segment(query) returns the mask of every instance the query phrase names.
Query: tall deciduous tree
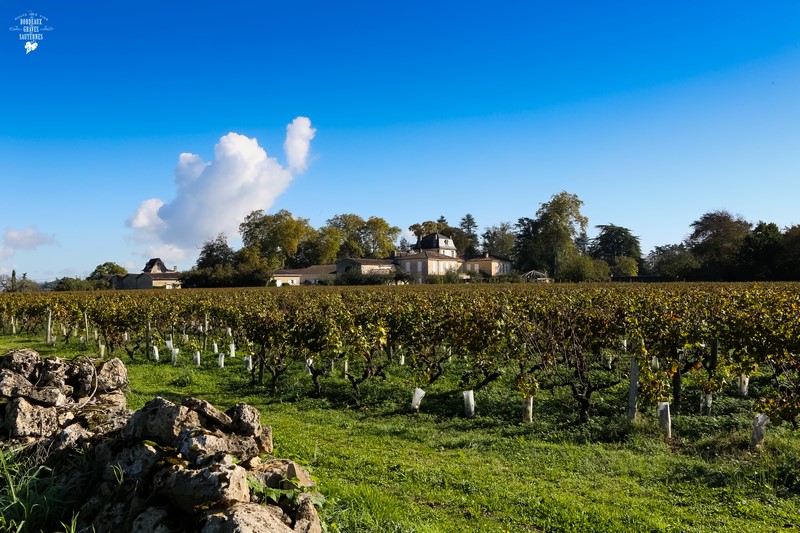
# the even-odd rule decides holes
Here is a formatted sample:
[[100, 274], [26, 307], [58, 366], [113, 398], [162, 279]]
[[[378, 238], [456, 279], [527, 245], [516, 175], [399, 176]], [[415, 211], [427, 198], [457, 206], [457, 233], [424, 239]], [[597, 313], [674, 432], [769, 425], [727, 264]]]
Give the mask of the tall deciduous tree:
[[685, 280], [694, 277], [699, 268], [700, 264], [691, 251], [688, 245], [683, 243], [655, 247], [648, 255], [645, 262], [648, 270], [653, 276], [662, 276], [670, 279], [679, 280]]
[[690, 225], [694, 229], [687, 240], [693, 254], [700, 263], [699, 275], [702, 279], [711, 280], [726, 280], [737, 279], [742, 275], [738, 259], [741, 247], [751, 228], [751, 224], [745, 220], [726, 211], [722, 210], [703, 214], [700, 218]]
[[381, 217], [372, 216], [366, 221], [361, 217], [354, 214], [341, 214], [333, 217], [327, 221], [327, 225], [340, 231], [341, 235], [340, 246], [338, 254], [339, 258], [350, 257], [384, 258], [389, 256], [395, 248], [394, 243], [399, 236], [401, 231], [399, 227], [393, 226]]
[[129, 273], [125, 268], [113, 262], [105, 262], [105, 263], [98, 265], [90, 275], [85, 279], [93, 281], [102, 281], [113, 275], [125, 275]]
[[225, 233], [220, 233], [215, 238], [205, 241], [202, 246], [195, 266], [200, 269], [211, 268], [218, 266], [233, 265], [235, 252], [229, 245]]
[[536, 213], [536, 219], [523, 218], [519, 220], [515, 250], [516, 258], [521, 271], [533, 269], [543, 269], [549, 271], [553, 277], [558, 277], [559, 267], [572, 255], [578, 253], [575, 240], [587, 231], [588, 219], [579, 211], [584, 202], [576, 195], [563, 191], [552, 196], [550, 201], [542, 204]]
[[511, 257], [513, 253], [515, 238], [511, 222], [502, 222], [499, 224], [488, 227], [482, 234], [483, 241], [482, 246], [484, 252], [497, 256], [504, 257]]
[[261, 209], [250, 213], [240, 225], [239, 230], [246, 248], [259, 251], [269, 269], [278, 269], [283, 267], [289, 258], [296, 254], [300, 243], [311, 235], [314, 231], [306, 218], [295, 218], [288, 210], [281, 210], [274, 214], [265, 214]]

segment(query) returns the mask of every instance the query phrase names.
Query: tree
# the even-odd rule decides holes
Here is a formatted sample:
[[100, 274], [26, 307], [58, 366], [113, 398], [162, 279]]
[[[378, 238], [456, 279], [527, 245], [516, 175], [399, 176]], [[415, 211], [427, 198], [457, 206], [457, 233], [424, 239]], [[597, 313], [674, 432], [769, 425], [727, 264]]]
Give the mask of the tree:
[[753, 280], [775, 280], [782, 279], [779, 263], [784, 254], [784, 237], [776, 224], [760, 221], [744, 239], [741, 245], [739, 256], [739, 260], [742, 266], [742, 279]]
[[704, 280], [725, 280], [740, 279], [743, 273], [738, 262], [738, 257], [741, 247], [751, 228], [751, 224], [745, 220], [726, 211], [719, 210], [703, 214], [700, 218], [691, 224], [693, 230], [688, 239], [688, 245], [700, 264], [698, 275]]
[[251, 252], [256, 250], [263, 259], [263, 266], [271, 270], [282, 268], [290, 257], [296, 254], [300, 243], [311, 235], [314, 231], [306, 218], [295, 218], [288, 210], [281, 210], [271, 215], [265, 214], [261, 209], [250, 213], [240, 225], [239, 230], [245, 246]]
[[632, 277], [637, 276], [639, 271], [639, 264], [633, 257], [621, 256], [616, 256], [611, 267], [611, 272], [613, 276]]
[[557, 280], [562, 281], [576, 282], [593, 281], [606, 281], [610, 278], [611, 272], [608, 264], [604, 261], [600, 259], [594, 259], [587, 255], [575, 253], [568, 256], [563, 262]]
[[642, 261], [642, 255], [640, 245], [639, 238], [633, 235], [629, 229], [611, 224], [599, 225], [595, 227], [601, 230], [598, 236], [592, 240], [589, 248], [589, 252], [592, 257], [596, 259], [601, 259], [610, 265], [614, 265], [617, 258], [625, 257], [634, 259], [637, 263]]
[[97, 287], [94, 280], [83, 279], [71, 277], [64, 277], [56, 280], [53, 290], [61, 292], [64, 291], [88, 291], [95, 290]]
[[217, 266], [223, 266], [232, 265], [234, 262], [235, 251], [228, 245], [226, 234], [220, 233], [215, 238], [204, 242], [195, 266], [199, 269], [213, 268]]
[[104, 264], [98, 265], [90, 275], [85, 279], [93, 281], [101, 281], [106, 280], [112, 276], [117, 275], [123, 276], [128, 274], [128, 271], [123, 267], [113, 262], [105, 262]]
[[700, 264], [689, 248], [685, 243], [677, 244], [658, 246], [648, 254], [645, 263], [650, 274], [657, 276], [661, 276], [675, 280], [684, 280], [688, 278], [692, 278], [696, 273]]
[[10, 276], [4, 275], [0, 275], [0, 288], [2, 288], [2, 292], [35, 292], [41, 290], [41, 285], [34, 281], [27, 278], [27, 273], [23, 273], [22, 278], [17, 280], [16, 270], [12, 270], [12, 274]]
[[340, 248], [342, 237], [342, 233], [338, 229], [326, 226], [315, 231], [305, 240], [300, 243], [297, 253], [291, 258], [286, 265], [292, 268], [304, 268], [312, 265], [321, 264], [330, 264], [335, 263]]
[[460, 219], [459, 228], [469, 239], [463, 255], [476, 255], [478, 252], [478, 245], [477, 224], [473, 216], [469, 212]]
[[395, 249], [395, 242], [400, 235], [401, 229], [395, 226], [391, 226], [387, 221], [380, 217], [372, 216], [364, 224], [361, 232], [364, 249], [368, 258], [388, 258]]
[[424, 236], [430, 234], [439, 232], [439, 225], [437, 222], [430, 220], [424, 222], [413, 224], [407, 229], [416, 236], [418, 240]]
[[777, 263], [778, 276], [783, 280], [790, 280], [795, 281], [800, 280], [800, 225], [795, 225], [785, 229], [782, 235], [782, 253]]
[[503, 257], [511, 257], [513, 253], [515, 238], [511, 222], [502, 222], [499, 224], [488, 227], [482, 234], [482, 245], [483, 251], [492, 255]]
[[578, 252], [575, 240], [585, 233], [589, 220], [579, 212], [583, 202], [577, 195], [563, 191], [552, 196], [550, 201], [542, 204], [536, 213], [537, 219], [521, 218], [517, 224], [518, 230], [515, 243], [515, 253], [518, 265], [522, 272], [533, 269], [550, 270], [552, 277], [558, 277], [560, 265], [570, 257]]
[[395, 248], [394, 242], [399, 236], [401, 231], [400, 227], [392, 226], [382, 218], [374, 216], [365, 221], [362, 217], [354, 214], [341, 214], [333, 217], [327, 221], [327, 226], [338, 229], [341, 233], [340, 247], [338, 254], [339, 258], [347, 257], [382, 258], [388, 257]]

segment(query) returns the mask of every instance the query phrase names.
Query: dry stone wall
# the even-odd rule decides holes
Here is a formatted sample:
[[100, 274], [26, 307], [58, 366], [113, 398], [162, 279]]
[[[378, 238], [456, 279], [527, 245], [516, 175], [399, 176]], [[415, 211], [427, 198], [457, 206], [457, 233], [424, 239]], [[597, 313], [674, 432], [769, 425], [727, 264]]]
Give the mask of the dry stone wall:
[[321, 533], [322, 529], [314, 502], [320, 498], [306, 469], [292, 461], [267, 458], [273, 451], [271, 426], [262, 426], [260, 412], [248, 404], [238, 404], [224, 413], [203, 399], [187, 398], [179, 405], [159, 396], [134, 413], [128, 410], [123, 392], [128, 383], [126, 367], [118, 358], [97, 362], [84, 357], [70, 362], [57, 358], [42, 359], [36, 351], [25, 349], [11, 351], [0, 359], [0, 445], [26, 445], [51, 464], [69, 464], [64, 458], [84, 457], [83, 467], [54, 468], [82, 490], [79, 517], [81, 531], [166, 533], [180, 531], [210, 533]]

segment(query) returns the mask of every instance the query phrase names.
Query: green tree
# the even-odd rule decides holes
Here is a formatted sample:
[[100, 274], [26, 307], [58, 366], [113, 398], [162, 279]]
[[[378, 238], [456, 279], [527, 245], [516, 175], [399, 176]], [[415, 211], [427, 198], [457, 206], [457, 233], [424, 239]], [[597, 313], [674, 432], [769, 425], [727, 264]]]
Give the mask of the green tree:
[[648, 255], [645, 261], [647, 268], [651, 275], [664, 277], [675, 280], [683, 280], [690, 279], [695, 276], [700, 264], [686, 244], [682, 243], [655, 247]]
[[785, 229], [782, 235], [782, 252], [777, 262], [777, 267], [778, 277], [783, 280], [800, 281], [800, 225], [795, 225]]
[[515, 235], [513, 231], [513, 225], [509, 222], [502, 222], [499, 224], [488, 227], [482, 234], [482, 245], [483, 251], [492, 255], [503, 257], [511, 257], [514, 249]]
[[195, 266], [199, 269], [213, 268], [219, 266], [224, 266], [233, 265], [234, 261], [235, 251], [228, 245], [226, 234], [220, 233], [214, 238], [204, 242]]
[[478, 226], [473, 216], [469, 213], [466, 213], [461, 219], [459, 223], [459, 228], [464, 234], [468, 240], [464, 250], [464, 256], [473, 256], [479, 254], [479, 242], [477, 230]]
[[639, 271], [639, 263], [633, 257], [621, 256], [616, 256], [611, 267], [611, 272], [614, 276], [633, 277], [637, 276]]
[[53, 291], [65, 292], [63, 291], [89, 291], [97, 289], [96, 281], [71, 277], [65, 277], [57, 279]]
[[365, 221], [362, 217], [354, 214], [341, 214], [333, 217], [327, 221], [327, 225], [340, 231], [341, 235], [338, 257], [384, 258], [389, 256], [395, 248], [394, 242], [400, 236], [401, 228], [391, 225], [382, 218], [374, 216]]
[[563, 191], [552, 196], [550, 202], [542, 203], [536, 213], [536, 219], [521, 218], [517, 224], [518, 229], [515, 244], [515, 254], [519, 270], [523, 272], [533, 269], [550, 271], [553, 277], [558, 278], [560, 266], [573, 255], [578, 253], [575, 240], [585, 233], [589, 220], [582, 215], [580, 209], [584, 203], [576, 195]]
[[751, 224], [745, 220], [726, 211], [722, 210], [703, 214], [700, 218], [691, 224], [693, 230], [688, 239], [689, 248], [700, 263], [698, 274], [701, 279], [710, 280], [727, 280], [740, 279], [743, 275], [738, 261], [741, 248], [751, 229]]
[[574, 282], [595, 281], [605, 281], [609, 280], [611, 273], [609, 265], [604, 261], [600, 259], [594, 259], [588, 255], [576, 253], [567, 256], [563, 261], [557, 280], [562, 281]]
[[596, 228], [600, 229], [598, 236], [592, 240], [589, 248], [589, 252], [592, 257], [596, 259], [601, 259], [610, 265], [614, 265], [617, 257], [626, 257], [634, 259], [637, 263], [642, 261], [642, 255], [640, 245], [639, 238], [633, 235], [629, 229], [611, 224], [605, 225], [597, 225]]
[[300, 243], [308, 238], [314, 231], [306, 218], [295, 218], [288, 210], [281, 210], [274, 214], [265, 214], [261, 209], [250, 213], [240, 225], [239, 229], [245, 248], [257, 251], [264, 261], [259, 264], [271, 270], [282, 268], [290, 258], [296, 254]]
[[90, 275], [85, 279], [93, 281], [101, 281], [106, 280], [112, 276], [117, 275], [123, 276], [128, 274], [128, 271], [123, 267], [113, 262], [105, 262], [104, 264], [98, 265]]
[[384, 218], [373, 216], [366, 221], [361, 232], [363, 244], [366, 253], [366, 257], [373, 258], [388, 258], [395, 249], [395, 243], [401, 232], [401, 228], [390, 225]]
[[430, 220], [419, 223], [413, 224], [407, 229], [411, 232], [419, 239], [420, 239], [426, 235], [439, 232], [439, 224], [435, 221]]
[[27, 273], [23, 273], [22, 278], [17, 280], [16, 270], [12, 270], [12, 274], [10, 276], [4, 275], [0, 276], [0, 284], [1, 292], [36, 292], [41, 290], [41, 285], [34, 281], [27, 278]]
[[756, 225], [744, 239], [740, 248], [739, 261], [742, 266], [742, 279], [751, 280], [775, 280], [782, 279], [779, 264], [780, 260], [784, 255], [784, 237], [776, 224], [759, 221]]
[[342, 235], [340, 230], [328, 226], [325, 226], [313, 232], [307, 239], [300, 243], [297, 253], [290, 259], [287, 265], [292, 268], [304, 268], [312, 265], [321, 264], [330, 264], [335, 263], [341, 245]]

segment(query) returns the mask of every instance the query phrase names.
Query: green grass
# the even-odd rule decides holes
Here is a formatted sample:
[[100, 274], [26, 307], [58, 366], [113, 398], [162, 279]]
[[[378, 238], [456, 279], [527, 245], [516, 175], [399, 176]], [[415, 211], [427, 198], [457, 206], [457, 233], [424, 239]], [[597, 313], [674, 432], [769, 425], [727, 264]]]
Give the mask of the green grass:
[[[478, 416], [472, 420], [461, 417], [461, 390], [448, 376], [427, 388], [420, 413], [411, 413], [408, 406], [415, 381], [405, 367], [393, 369], [389, 379], [367, 382], [357, 403], [348, 383], [336, 375], [324, 378], [323, 398], [310, 398], [311, 380], [298, 366], [286, 375], [276, 396], [250, 383], [240, 358], [226, 360], [226, 369], [216, 368], [216, 359], [206, 355], [201, 368], [191, 367], [187, 355], [177, 367], [165, 362], [132, 361], [120, 351], [130, 374], [129, 407], [138, 408], [157, 394], [177, 401], [188, 395], [203, 397], [223, 409], [243, 401], [260, 408], [263, 422], [273, 427], [276, 455], [306, 464], [327, 500], [320, 511], [328, 532], [386, 532], [545, 531], [762, 532], [800, 529], [800, 438], [788, 428], [770, 428], [763, 449], [753, 452], [747, 448], [751, 415], [748, 399], [719, 398], [714, 416], [702, 417], [691, 414], [674, 417], [674, 441], [669, 445], [661, 438], [653, 413], [647, 413], [634, 424], [624, 419], [624, 389], [612, 390], [600, 399], [590, 424], [577, 425], [568, 396], [542, 392], [535, 402], [536, 422], [528, 426], [519, 423], [519, 401], [510, 385], [501, 381], [476, 394]], [[2, 337], [0, 351], [12, 345], [41, 346]], [[692, 389], [687, 389], [686, 406], [693, 405]], [[61, 349], [66, 358], [80, 352]]]

